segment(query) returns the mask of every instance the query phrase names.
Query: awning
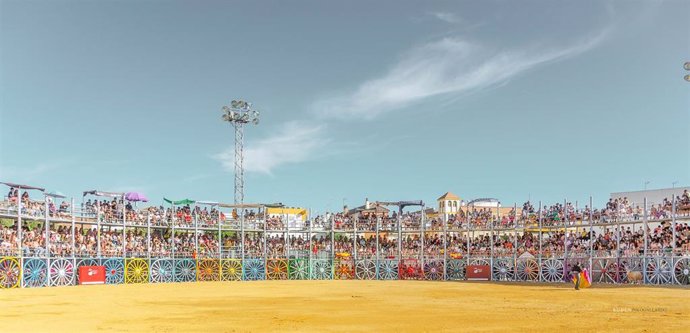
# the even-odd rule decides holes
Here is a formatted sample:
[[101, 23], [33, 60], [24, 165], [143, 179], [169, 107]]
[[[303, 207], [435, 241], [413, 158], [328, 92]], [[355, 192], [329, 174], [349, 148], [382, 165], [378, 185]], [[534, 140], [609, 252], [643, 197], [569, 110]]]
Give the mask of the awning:
[[83, 196], [90, 195], [105, 197], [112, 197], [114, 198], [119, 197], [123, 197], [125, 193], [117, 192], [110, 192], [94, 190], [90, 190], [92, 191], [85, 191], [83, 192]]
[[5, 182], [0, 182], [0, 184], [2, 184], [6, 185], [10, 187], [24, 189], [30, 190], [34, 190], [45, 191], [45, 189], [43, 188], [25, 185], [18, 184]]
[[164, 202], [165, 201], [173, 205], [190, 205], [195, 203], [195, 201], [190, 199], [174, 200], [164, 198]]

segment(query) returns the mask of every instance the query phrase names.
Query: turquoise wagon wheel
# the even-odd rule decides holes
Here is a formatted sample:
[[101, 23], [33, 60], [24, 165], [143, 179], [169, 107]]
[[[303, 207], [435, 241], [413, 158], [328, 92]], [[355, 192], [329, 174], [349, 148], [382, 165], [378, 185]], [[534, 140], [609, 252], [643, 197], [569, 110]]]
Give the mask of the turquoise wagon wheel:
[[361, 260], [356, 262], [355, 272], [356, 278], [362, 280], [367, 280], [376, 279], [377, 272], [376, 267], [376, 263], [372, 260]]
[[493, 264], [492, 271], [492, 279], [498, 281], [510, 281], [514, 279], [514, 275], [515, 269], [512, 259], [495, 259]]
[[305, 280], [309, 278], [309, 268], [308, 259], [289, 259], [289, 265], [288, 269], [289, 273], [289, 280]]
[[9, 257], [5, 257], [0, 259], [0, 288], [4, 289], [7, 288], [15, 288], [19, 287], [20, 281], [21, 268], [19, 262], [16, 258]]
[[439, 260], [432, 260], [425, 263], [424, 268], [424, 275], [427, 280], [443, 280], [443, 261]]
[[168, 259], [158, 259], [152, 262], [150, 271], [151, 277], [151, 282], [158, 283], [174, 282], [174, 264], [172, 260]]
[[393, 280], [398, 279], [398, 260], [384, 260], [379, 263], [379, 279], [386, 280]]
[[46, 261], [43, 259], [35, 259], [25, 259], [23, 269], [23, 283], [25, 287], [43, 287], [48, 285], [48, 267]]
[[242, 264], [240, 259], [223, 259], [221, 262], [221, 277], [223, 281], [238, 281], [242, 280]]
[[72, 260], [64, 259], [53, 259], [50, 265], [50, 274], [51, 286], [63, 286], [72, 285], [74, 282], [75, 272], [74, 265]]
[[103, 261], [103, 266], [105, 267], [106, 279], [106, 284], [122, 284], [124, 281], [124, 264], [123, 259], [119, 258], [111, 258]]
[[190, 259], [182, 259], [176, 261], [174, 274], [175, 282], [188, 282], [196, 280], [196, 265], [194, 261]]
[[326, 259], [316, 259], [311, 261], [311, 278], [314, 279], [321, 280], [332, 279], [332, 264], [330, 260]]
[[244, 280], [265, 280], [265, 265], [263, 259], [245, 259], [244, 262], [243, 268]]
[[446, 275], [448, 280], [464, 280], [466, 271], [466, 261], [462, 259], [452, 259], [448, 261], [446, 269]]

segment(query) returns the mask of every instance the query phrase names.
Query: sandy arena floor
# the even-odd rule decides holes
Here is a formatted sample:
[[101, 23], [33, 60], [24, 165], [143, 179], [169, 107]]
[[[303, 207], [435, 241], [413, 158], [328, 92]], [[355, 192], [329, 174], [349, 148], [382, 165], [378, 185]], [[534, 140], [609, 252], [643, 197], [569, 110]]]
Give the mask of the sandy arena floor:
[[327, 331], [350, 332], [356, 331], [379, 332], [535, 332], [688, 332], [690, 325], [690, 288], [618, 287], [595, 287], [577, 292], [563, 285], [521, 285], [478, 283], [404, 281], [261, 281], [257, 282], [220, 282], [68, 287], [29, 289], [0, 290], [0, 332], [206, 332]]

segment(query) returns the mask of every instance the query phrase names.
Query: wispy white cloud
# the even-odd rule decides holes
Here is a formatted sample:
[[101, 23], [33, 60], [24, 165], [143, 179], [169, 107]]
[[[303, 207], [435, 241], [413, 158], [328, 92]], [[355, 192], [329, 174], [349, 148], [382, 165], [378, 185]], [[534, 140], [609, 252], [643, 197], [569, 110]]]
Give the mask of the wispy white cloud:
[[442, 21], [449, 23], [454, 24], [462, 22], [462, 19], [455, 14], [450, 12], [430, 12], [429, 14]]
[[318, 100], [312, 106], [315, 112], [323, 117], [342, 119], [348, 118], [365, 119], [372, 119], [382, 114], [405, 107], [429, 97], [447, 94], [460, 94], [484, 89], [503, 83], [516, 76], [538, 66], [580, 54], [589, 50], [603, 41], [608, 33], [608, 29], [591, 37], [569, 46], [557, 48], [536, 47], [508, 50], [498, 50], [457, 38], [446, 38], [417, 47], [404, 54], [400, 59], [384, 76], [366, 81], [352, 92]]
[[[320, 123], [313, 123], [301, 121], [292, 121], [285, 124], [274, 134], [246, 147], [244, 151], [244, 167], [247, 172], [253, 172], [271, 174], [272, 170], [281, 165], [303, 162], [314, 157], [317, 152], [329, 142], [325, 135], [326, 124]], [[221, 162], [225, 169], [229, 171], [234, 171], [234, 147], [213, 156]]]

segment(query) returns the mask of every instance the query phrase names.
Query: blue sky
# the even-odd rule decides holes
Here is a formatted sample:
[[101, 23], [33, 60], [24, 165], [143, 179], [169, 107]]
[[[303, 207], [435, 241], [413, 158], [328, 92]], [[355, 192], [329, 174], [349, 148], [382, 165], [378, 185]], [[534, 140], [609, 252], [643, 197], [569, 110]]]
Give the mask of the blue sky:
[[1, 1], [0, 9], [0, 180], [43, 186], [78, 198], [82, 190], [143, 191], [158, 205], [163, 197], [233, 202], [232, 127], [220, 121], [220, 108], [235, 98], [250, 100], [261, 113], [261, 125], [246, 129], [246, 202], [280, 202], [322, 211], [360, 204], [364, 200], [424, 200], [429, 205], [446, 190], [466, 198], [497, 197], [506, 205], [531, 199], [547, 202], [584, 201], [591, 195], [601, 204], [611, 192], [641, 189], [646, 179], [650, 188], [690, 185], [690, 83], [683, 81], [683, 62], [690, 60], [690, 1], [525, 1], [518, 4], [510, 1], [383, 1], [375, 2], [273, 1]]

